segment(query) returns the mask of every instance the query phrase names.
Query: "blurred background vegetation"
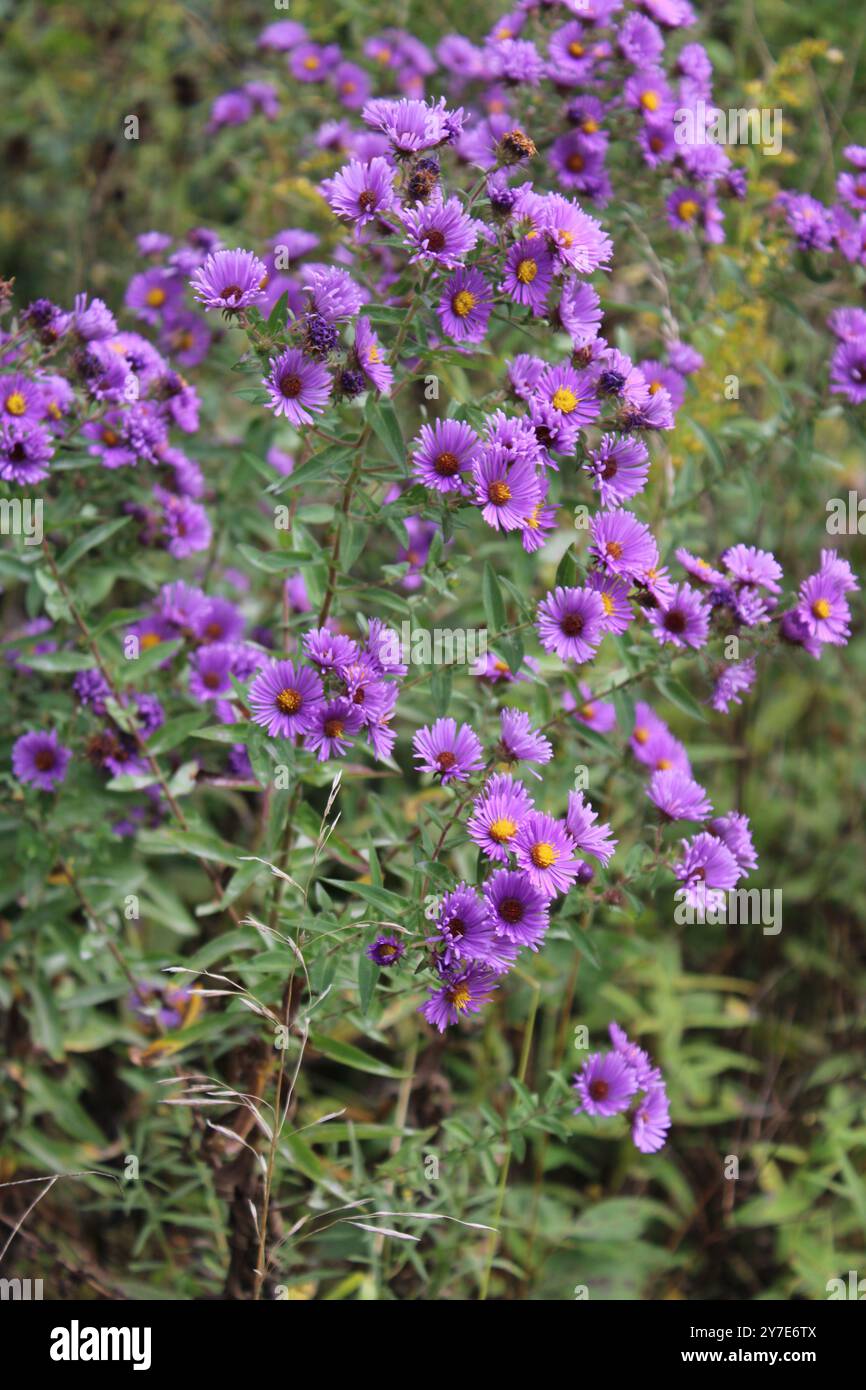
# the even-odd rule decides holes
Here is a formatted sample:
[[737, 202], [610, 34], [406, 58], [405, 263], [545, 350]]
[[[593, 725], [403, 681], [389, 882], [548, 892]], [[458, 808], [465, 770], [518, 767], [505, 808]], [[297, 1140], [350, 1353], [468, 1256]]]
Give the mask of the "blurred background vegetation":
[[[299, 1100], [310, 1116], [347, 1106], [353, 1122], [296, 1148], [283, 1204], [348, 1188], [488, 1221], [506, 1144], [512, 1154], [494, 1296], [566, 1300], [584, 1283], [595, 1298], [824, 1298], [827, 1279], [866, 1269], [866, 1088], [864, 1082], [866, 872], [865, 793], [866, 646], [859, 614], [853, 644], [814, 663], [801, 653], [778, 652], [760, 671], [757, 693], [738, 714], [701, 725], [665, 708], [719, 807], [735, 805], [750, 814], [762, 865], [754, 884], [784, 891], [783, 931], [673, 926], [669, 887], [623, 912], [606, 908], [551, 943], [478, 1031], [425, 1044], [408, 1115], [411, 1135], [388, 1166], [397, 1078], [317, 1065], [301, 1073]], [[271, 77], [280, 61], [257, 59], [254, 40], [263, 25], [286, 14], [250, 0], [117, 0], [80, 4], [0, 0], [0, 101], [3, 109], [0, 274], [16, 277], [18, 303], [46, 294], [65, 304], [83, 287], [117, 304], [136, 263], [134, 236], [151, 227], [181, 236], [190, 226], [215, 225], [234, 243], [259, 246], [284, 225], [329, 226], [310, 188], [325, 168], [303, 138], [324, 110], [297, 120], [285, 93], [281, 120], [209, 136], [206, 121], [213, 96], [251, 76]], [[833, 276], [798, 261], [764, 208], [780, 183], [831, 199], [840, 147], [866, 138], [863, 29], [837, 0], [697, 0], [721, 105], [779, 105], [785, 113], [785, 154], [776, 162], [745, 152], [754, 190], [700, 293], [691, 295], [687, 269], [673, 255], [662, 263], [676, 302], [690, 303], [682, 328], [708, 359], [670, 448], [684, 507], [667, 517], [666, 541], [711, 555], [738, 539], [770, 547], [797, 581], [817, 567], [828, 498], [866, 489], [862, 431], [826, 395], [827, 309], [863, 300], [862, 271]], [[26, 1079], [29, 1167], [8, 1133], [1, 1148], [6, 1176], [52, 1171], [59, 1155], [84, 1167], [112, 1107], [119, 1148], [161, 1147], [164, 1167], [130, 1230], [128, 1197], [85, 1183], [83, 1206], [62, 1183], [27, 1222], [10, 1275], [47, 1262], [71, 1296], [114, 1295], [192, 1297], [219, 1290], [225, 1238], [219, 1209], [190, 1154], [187, 1118], [153, 1103], [151, 1079], [128, 1064], [118, 1074], [98, 1050], [56, 1061]], [[579, 1063], [572, 1029], [586, 1023], [597, 1038], [614, 1016], [663, 1064], [673, 1098], [673, 1142], [648, 1161], [623, 1138], [548, 1117], [549, 1076]], [[420, 1255], [390, 1251], [374, 1282], [357, 1261], [359, 1233], [343, 1225], [313, 1239], [283, 1278], [293, 1297], [472, 1297], [472, 1257], [460, 1237], [437, 1228]], [[318, 37], [357, 52], [364, 37], [393, 22], [432, 44], [448, 30], [480, 39], [500, 10], [493, 4], [298, 3], [290, 11]], [[619, 236], [609, 308], [623, 307], [620, 342], [651, 344], [655, 319], [624, 308], [648, 297], [641, 243]], [[613, 814], [643, 795], [640, 780], [628, 766], [593, 765]], [[443, 1173], [425, 1187], [421, 1180], [431, 1123], [439, 1126]], [[841, 538], [843, 552], [863, 574], [864, 539]], [[741, 377], [739, 409], [723, 397], [727, 374]], [[724, 1178], [725, 1155], [739, 1156], [739, 1181]], [[139, 116], [140, 140], [123, 138], [127, 115]], [[538, 1003], [533, 1045], [524, 1056], [527, 1021]], [[384, 829], [399, 844], [401, 816]], [[7, 1088], [0, 1119], [13, 1113]]]

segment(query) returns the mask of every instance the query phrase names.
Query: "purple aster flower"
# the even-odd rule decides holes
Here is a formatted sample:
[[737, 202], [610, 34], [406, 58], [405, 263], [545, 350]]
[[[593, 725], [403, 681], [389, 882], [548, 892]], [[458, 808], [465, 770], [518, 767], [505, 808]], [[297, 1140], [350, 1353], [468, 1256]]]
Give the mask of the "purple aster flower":
[[858, 591], [860, 587], [858, 580], [851, 568], [849, 562], [839, 557], [835, 549], [831, 550], [821, 549], [820, 573], [839, 585], [840, 589], [844, 592], [851, 592]]
[[323, 761], [342, 756], [350, 746], [351, 740], [364, 725], [364, 712], [350, 699], [340, 697], [321, 704], [316, 708], [310, 728], [304, 735], [304, 746], [317, 752], [318, 761]]
[[617, 43], [625, 58], [631, 63], [637, 66], [647, 66], [658, 62], [664, 50], [665, 41], [657, 26], [645, 16], [631, 13], [623, 23], [617, 36]]
[[741, 704], [741, 695], [750, 689], [754, 683], [756, 672], [756, 665], [754, 657], [742, 662], [729, 664], [721, 669], [716, 678], [710, 702], [714, 710], [721, 713], [727, 713], [731, 704]]
[[492, 528], [507, 531], [519, 529], [533, 508], [540, 500], [540, 484], [533, 464], [523, 458], [512, 462], [506, 450], [496, 445], [485, 445], [472, 466], [472, 472], [476, 504], [481, 508], [484, 519]]
[[850, 637], [849, 623], [850, 611], [841, 586], [832, 573], [820, 572], [806, 579], [799, 589], [799, 599], [796, 612], [805, 625], [810, 637], [823, 644], [845, 645]]
[[289, 69], [293, 76], [302, 83], [320, 83], [325, 81], [340, 62], [341, 54], [339, 46], [334, 44], [324, 46], [307, 41], [293, 47], [289, 59]]
[[562, 661], [570, 660], [581, 663], [591, 659], [603, 637], [604, 606], [599, 594], [588, 588], [570, 588], [558, 587], [539, 603], [536, 618], [536, 626], [541, 644], [546, 651], [556, 653]]
[[428, 1023], [437, 1028], [441, 1034], [447, 1026], [455, 1024], [463, 1015], [479, 1012], [482, 1006], [488, 1002], [497, 987], [494, 973], [487, 966], [474, 962], [467, 969], [457, 973], [451, 973], [441, 988], [433, 990], [429, 998], [419, 1009]]
[[733, 576], [743, 584], [759, 586], [774, 594], [781, 592], [779, 581], [783, 575], [782, 567], [770, 552], [742, 544], [738, 544], [727, 549], [721, 556], [721, 561]]
[[288, 348], [277, 358], [269, 360], [270, 375], [262, 381], [270, 395], [269, 406], [277, 416], [283, 415], [296, 427], [312, 423], [313, 414], [323, 413], [328, 401], [332, 383], [330, 374], [325, 366], [306, 357], [300, 349]]
[[553, 279], [554, 269], [553, 259], [541, 239], [526, 237], [510, 249], [506, 258], [504, 278], [500, 287], [516, 303], [529, 307], [536, 317], [544, 312], [547, 296]]
[[427, 259], [452, 271], [475, 245], [478, 237], [478, 224], [464, 212], [462, 203], [455, 196], [443, 202], [441, 195], [426, 204], [417, 204], [413, 209], [405, 209], [402, 215], [408, 241], [414, 252], [410, 258], [411, 262]]
[[829, 210], [820, 202], [808, 194], [797, 194], [786, 192], [776, 197], [776, 204], [782, 208], [789, 226], [801, 249], [828, 252], [832, 249], [833, 239], [833, 226]]
[[68, 765], [72, 755], [71, 751], [60, 744], [55, 730], [47, 732], [37, 731], [26, 733], [17, 739], [12, 750], [12, 766], [14, 774], [22, 783], [31, 783], [40, 790], [51, 792], [64, 781]]
[[614, 1050], [605, 1054], [597, 1053], [590, 1055], [574, 1078], [574, 1086], [582, 1103], [574, 1111], [607, 1118], [621, 1113], [627, 1109], [638, 1087], [636, 1073], [621, 1054]]
[[258, 674], [249, 689], [248, 701], [254, 723], [264, 726], [271, 737], [291, 738], [310, 729], [323, 700], [322, 682], [318, 673], [308, 667], [296, 666], [289, 660], [279, 660], [268, 665]]
[[604, 508], [615, 507], [641, 492], [646, 485], [650, 465], [648, 451], [642, 441], [627, 437], [605, 434], [596, 449], [588, 453], [589, 462], [582, 466], [593, 476], [594, 484]]
[[85, 343], [97, 342], [113, 336], [118, 332], [115, 317], [100, 298], [94, 298], [88, 303], [87, 293], [81, 293], [75, 296], [72, 319], [72, 326], [78, 338]]
[[497, 869], [483, 885], [483, 894], [488, 913], [496, 934], [517, 945], [537, 950], [549, 925], [547, 896], [534, 887], [526, 874], [508, 869]]
[[344, 634], [332, 632], [326, 627], [312, 629], [304, 635], [303, 644], [308, 657], [323, 670], [335, 670], [342, 674], [343, 668], [358, 660], [358, 647], [354, 640]]
[[579, 373], [567, 365], [545, 367], [536, 384], [534, 394], [537, 399], [568, 418], [572, 424], [581, 426], [589, 423], [597, 417], [600, 411], [600, 406], [595, 393], [592, 375], [588, 372]]
[[388, 395], [393, 383], [393, 371], [384, 359], [383, 351], [376, 335], [371, 326], [369, 319], [362, 316], [357, 319], [355, 327], [354, 356], [362, 373], [381, 394]]
[[674, 768], [691, 775], [691, 766], [684, 747], [673, 735], [665, 722], [646, 703], [638, 702], [635, 707], [635, 725], [630, 741], [632, 751], [637, 759], [646, 766], [659, 770]]
[[704, 788], [689, 776], [675, 769], [654, 771], [646, 794], [667, 820], [703, 820], [712, 812], [712, 806]]
[[336, 266], [316, 266], [308, 268], [303, 289], [310, 296], [310, 310], [330, 323], [336, 323], [344, 319], [354, 318], [367, 298], [366, 294], [346, 270]]
[[472, 812], [466, 824], [467, 833], [488, 857], [504, 863], [508, 862], [508, 851], [523, 820], [532, 808], [532, 800], [523, 784], [506, 774], [495, 774], [488, 782], [473, 804]]
[[364, 106], [362, 117], [367, 124], [386, 135], [394, 149], [404, 154], [413, 153], [440, 145], [448, 138], [445, 120], [445, 110], [442, 104], [436, 107], [415, 99], [373, 99]]
[[471, 427], [463, 422], [441, 418], [430, 425], [422, 425], [419, 435], [413, 443], [412, 470], [415, 477], [426, 486], [441, 492], [466, 492], [466, 486], [460, 474], [472, 468], [480, 449], [480, 439]]
[[581, 275], [588, 275], [610, 262], [613, 252], [613, 243], [598, 221], [587, 213], [573, 200], [555, 193], [546, 196], [539, 211], [538, 228], [546, 233], [558, 261]]
[[544, 763], [549, 762], [553, 755], [552, 745], [540, 732], [532, 728], [529, 715], [523, 711], [515, 708], [505, 708], [500, 711], [500, 737], [496, 750], [496, 756], [502, 760], [511, 763], [522, 761]]
[[562, 698], [562, 705], [565, 710], [573, 713], [577, 721], [603, 735], [612, 731], [616, 725], [617, 721], [615, 706], [612, 702], [598, 701], [593, 699], [590, 686], [581, 681], [578, 686], [583, 703], [579, 703], [570, 691], [564, 691]]
[[353, 159], [331, 179], [324, 181], [323, 192], [336, 216], [352, 221], [360, 228], [395, 206], [394, 171], [385, 159], [377, 156], [365, 164]]
[[234, 90], [219, 94], [212, 103], [207, 128], [208, 133], [213, 134], [225, 127], [236, 127], [245, 124], [253, 115], [254, 107], [250, 95], [242, 90]]
[[452, 780], [464, 781], [484, 764], [481, 743], [471, 726], [464, 723], [458, 728], [453, 718], [438, 718], [431, 727], [425, 726], [418, 730], [413, 739], [414, 755], [419, 764], [419, 770], [440, 775], [443, 786]]
[[723, 894], [734, 888], [742, 873], [735, 857], [723, 842], [713, 834], [703, 831], [698, 834], [690, 841], [682, 840], [683, 858], [674, 865], [674, 873], [683, 885], [685, 893], [685, 901], [692, 907], [718, 907], [723, 900]]
[[154, 496], [162, 507], [162, 530], [167, 542], [167, 550], [178, 560], [208, 548], [212, 537], [211, 523], [205, 508], [185, 497], [178, 497], [160, 488], [154, 488]]
[[742, 875], [747, 876], [757, 868], [758, 860], [751, 834], [748, 815], [736, 812], [731, 812], [710, 821], [707, 830], [721, 840], [734, 857]]
[[692, 228], [701, 228], [708, 242], [718, 244], [724, 240], [719, 209], [713, 197], [695, 188], [681, 187], [673, 192], [666, 201], [667, 220], [670, 226], [677, 230]]
[[342, 106], [349, 110], [360, 110], [368, 100], [372, 87], [371, 80], [365, 70], [355, 63], [345, 61], [338, 64], [330, 76]]
[[227, 314], [235, 314], [261, 300], [264, 294], [267, 272], [265, 264], [252, 252], [238, 248], [234, 250], [220, 250], [210, 254], [192, 276], [191, 283], [195, 296], [204, 306], [207, 311], [218, 309]]
[[487, 72], [490, 78], [501, 80], [507, 84], [534, 87], [540, 86], [545, 70], [545, 63], [534, 43], [526, 40], [508, 38], [497, 43], [489, 43], [484, 50]]
[[686, 384], [682, 375], [673, 368], [657, 361], [645, 358], [638, 363], [638, 367], [645, 380], [652, 396], [663, 390], [668, 391], [674, 411], [678, 410], [684, 402]]
[[368, 958], [380, 967], [388, 967], [396, 964], [405, 953], [405, 947], [395, 935], [383, 936], [376, 937], [374, 942], [366, 948], [366, 954]]
[[849, 341], [861, 338], [866, 339], [866, 310], [858, 307], [842, 307], [833, 311], [827, 318], [827, 324], [838, 340]]
[[602, 628], [603, 632], [624, 633], [634, 620], [634, 612], [629, 600], [630, 582], [594, 569], [587, 577], [586, 587], [598, 594], [602, 602], [604, 613]]
[[658, 564], [658, 550], [650, 529], [625, 508], [596, 514], [590, 522], [591, 541], [590, 552], [601, 566], [611, 574], [625, 578], [640, 579]]
[[531, 811], [522, 822], [514, 838], [513, 847], [519, 867], [525, 871], [533, 885], [548, 899], [560, 893], [567, 893], [577, 877], [579, 862], [574, 855], [574, 842], [564, 823], [542, 812]]
[[210, 700], [224, 697], [232, 692], [231, 676], [233, 667], [233, 646], [225, 642], [215, 642], [201, 647], [194, 655], [190, 681], [190, 692], [197, 700]]
[[680, 648], [701, 648], [708, 639], [710, 611], [700, 594], [685, 582], [676, 587], [669, 601], [651, 610], [649, 618], [655, 636], [661, 644], [670, 643]]
[[457, 888], [443, 896], [437, 919], [437, 935], [433, 942], [442, 946], [438, 961], [440, 967], [458, 967], [461, 961], [479, 960], [491, 965], [496, 952], [496, 939], [486, 908], [474, 888], [461, 882]]
[[598, 814], [579, 790], [569, 792], [566, 826], [578, 850], [595, 858], [605, 866], [612, 857], [618, 842], [613, 836], [608, 823], [598, 823]]
[[536, 384], [547, 364], [543, 359], [527, 354], [520, 354], [507, 363], [508, 378], [514, 395], [528, 402], [533, 394]]
[[282, 52], [288, 51], [307, 38], [307, 32], [303, 24], [290, 20], [280, 20], [267, 25], [258, 38], [257, 45], [260, 49], [266, 49]]
[[860, 405], [866, 401], [866, 337], [840, 343], [834, 352], [831, 364], [831, 393], [843, 394], [851, 404]]
[[602, 317], [602, 313], [599, 298], [592, 286], [576, 279], [571, 279], [564, 286], [557, 311], [560, 322], [571, 338], [574, 348], [582, 349], [597, 339]]
[[51, 436], [47, 430], [40, 425], [26, 420], [1, 420], [0, 425], [0, 476], [4, 481], [25, 486], [40, 482], [49, 475], [47, 464], [55, 452]]
[[455, 341], [477, 343], [482, 341], [485, 336], [493, 302], [491, 290], [483, 275], [477, 269], [460, 266], [449, 279], [445, 285], [436, 310], [444, 333]]
[[658, 1069], [653, 1067], [649, 1054], [628, 1036], [628, 1034], [615, 1021], [611, 1021], [608, 1028], [610, 1039], [615, 1051], [623, 1058], [636, 1074], [637, 1083], [640, 1088], [645, 1089], [648, 1085], [657, 1084]]
[[164, 268], [151, 268], [134, 276], [127, 287], [124, 302], [142, 320], [150, 324], [158, 324], [164, 315], [177, 305], [182, 297], [183, 287], [180, 279]]
[[105, 702], [111, 695], [110, 687], [101, 673], [97, 670], [88, 670], [77, 673], [73, 680], [73, 688], [81, 704], [92, 709], [94, 713], [101, 716], [105, 714], [106, 708]]
[[37, 383], [20, 373], [0, 377], [0, 416], [4, 420], [16, 421], [23, 420], [35, 423], [42, 419], [46, 412], [43, 390]]
[[687, 344], [678, 341], [669, 343], [667, 353], [670, 362], [674, 369], [684, 375], [690, 375], [700, 370], [704, 365], [704, 359], [694, 348]]
[[549, 466], [558, 471], [553, 455], [558, 454], [570, 457], [575, 453], [580, 425], [575, 423], [572, 416], [558, 411], [550, 404], [534, 396], [530, 402], [529, 417], [533, 428], [539, 452], [539, 460], [544, 467]]
[[667, 1093], [662, 1085], [653, 1085], [647, 1090], [634, 1111], [631, 1132], [633, 1142], [641, 1153], [653, 1153], [658, 1151], [664, 1146], [671, 1123]]

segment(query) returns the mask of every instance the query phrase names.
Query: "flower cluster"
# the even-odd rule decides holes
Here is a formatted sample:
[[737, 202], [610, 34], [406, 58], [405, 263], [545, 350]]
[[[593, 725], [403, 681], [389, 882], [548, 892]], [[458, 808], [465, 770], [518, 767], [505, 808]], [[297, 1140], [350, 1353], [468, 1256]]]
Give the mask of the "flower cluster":
[[647, 1052], [632, 1041], [618, 1024], [612, 1022], [609, 1027], [612, 1048], [609, 1052], [590, 1054], [573, 1080], [580, 1102], [575, 1112], [603, 1118], [630, 1112], [632, 1142], [642, 1153], [655, 1153], [664, 1146], [671, 1123], [668, 1097], [662, 1073], [653, 1063]]
[[[845, 147], [843, 154], [851, 168], [840, 173], [836, 181], [837, 201], [829, 206], [807, 193], [781, 192], [776, 199], [776, 205], [781, 211], [797, 247], [805, 254], [838, 255], [851, 266], [866, 266], [866, 146], [852, 144]], [[830, 393], [841, 395], [851, 405], [858, 406], [866, 402], [866, 312], [858, 306], [843, 306], [832, 311], [826, 322], [837, 342], [830, 364]]]
[[377, 759], [389, 758], [397, 735], [391, 724], [399, 692], [399, 678], [406, 674], [406, 666], [393, 658], [397, 637], [377, 619], [370, 622], [366, 640], [361, 643], [326, 627], [308, 631], [302, 640], [306, 661], [276, 660], [261, 670], [250, 686], [248, 698], [253, 720], [273, 737], [297, 739], [300, 745], [315, 752], [320, 761], [344, 756], [356, 735], [364, 734]]

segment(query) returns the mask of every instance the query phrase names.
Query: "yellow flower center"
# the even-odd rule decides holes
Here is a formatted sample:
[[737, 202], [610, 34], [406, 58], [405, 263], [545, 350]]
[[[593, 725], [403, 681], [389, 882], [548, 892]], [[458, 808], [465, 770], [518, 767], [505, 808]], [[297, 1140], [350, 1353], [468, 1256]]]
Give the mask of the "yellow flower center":
[[153, 287], [146, 294], [146, 302], [150, 307], [157, 308], [164, 304], [167, 296], [165, 290], [159, 287]]
[[584, 159], [579, 153], [573, 152], [566, 160], [567, 169], [572, 172], [581, 172], [584, 167]]
[[594, 718], [595, 710], [593, 705], [589, 703], [585, 703], [581, 708], [580, 712], [582, 717], [588, 720]]
[[291, 715], [295, 713], [299, 710], [302, 703], [302, 698], [298, 691], [286, 687], [277, 694], [275, 702], [277, 707], [282, 713]]
[[21, 417], [26, 411], [26, 401], [24, 395], [20, 392], [11, 392], [5, 401], [5, 408], [8, 414]]
[[815, 601], [812, 605], [812, 612], [815, 617], [819, 619], [826, 619], [830, 616], [831, 608], [830, 604], [827, 600], [822, 598]]
[[142, 635], [140, 642], [140, 649], [147, 650], [151, 649], [160, 643], [161, 639], [157, 633], [153, 632], [149, 632]]
[[614, 612], [614, 604], [612, 599], [609, 594], [601, 591], [600, 596], [604, 609], [605, 615], [609, 617]]
[[488, 489], [488, 494], [490, 501], [497, 505], [502, 505], [511, 499], [511, 491], [507, 483], [503, 481], [496, 481], [491, 483]]
[[642, 726], [639, 726], [635, 728], [633, 736], [635, 741], [639, 744], [642, 745], [646, 744], [649, 740], [650, 735], [648, 729]]
[[550, 868], [557, 860], [559, 856], [556, 850], [548, 842], [537, 842], [532, 847], [530, 851], [530, 858], [535, 867], [542, 869]]
[[585, 51], [584, 47], [580, 42], [575, 40], [568, 45], [568, 51], [570, 55], [576, 58], [582, 57]]
[[462, 318], [467, 316], [476, 305], [476, 298], [469, 290], [462, 290], [455, 295], [452, 300], [452, 307], [454, 312], [457, 316]]
[[303, 66], [308, 70], [313, 71], [319, 68], [319, 59], [314, 55], [310, 55], [303, 60]]
[[555, 391], [551, 402], [554, 408], [563, 413], [572, 413], [575, 409], [578, 403], [577, 398], [572, 390], [567, 387], [560, 387]]
[[595, 119], [587, 117], [582, 123], [581, 128], [584, 133], [591, 134], [597, 132], [599, 129], [599, 124]]
[[453, 988], [450, 992], [450, 1001], [455, 1008], [460, 1012], [465, 1011], [471, 1001], [471, 992], [464, 983]]
[[679, 206], [677, 210], [679, 218], [685, 222], [692, 221], [699, 211], [699, 206], [697, 202], [691, 199], [685, 199]]
[[500, 844], [507, 841], [512, 838], [516, 831], [516, 825], [510, 818], [499, 818], [490, 825], [489, 832], [490, 836], [495, 842]]
[[640, 99], [641, 105], [648, 111], [655, 111], [659, 108], [661, 101], [659, 94], [653, 90], [647, 90], [641, 94]]
[[529, 258], [524, 258], [518, 263], [516, 271], [516, 276], [519, 281], [524, 284], [529, 284], [533, 282], [537, 275], [538, 271], [538, 266], [536, 260]]
[[669, 758], [662, 757], [656, 761], [656, 770], [670, 770], [672, 767], [672, 762]]
[[378, 346], [374, 344], [369, 347], [367, 356], [368, 362], [377, 363], [381, 360], [380, 357]]

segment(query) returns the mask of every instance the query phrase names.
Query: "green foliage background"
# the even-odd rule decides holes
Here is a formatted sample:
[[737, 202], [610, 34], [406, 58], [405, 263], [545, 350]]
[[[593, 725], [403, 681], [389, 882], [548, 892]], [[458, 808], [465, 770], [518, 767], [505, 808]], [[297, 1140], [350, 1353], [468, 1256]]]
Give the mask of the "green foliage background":
[[[632, 825], [643, 783], [612, 743], [584, 752], [622, 845], [609, 880], [617, 899], [570, 917], [473, 1030], [434, 1040], [416, 1026], [417, 989], [374, 979], [361, 950], [316, 949], [313, 990], [332, 989], [297, 1080], [290, 1134], [278, 1152], [279, 1244], [273, 1281], [295, 1298], [474, 1298], [487, 1286], [488, 1237], [445, 1218], [500, 1226], [490, 1297], [565, 1300], [582, 1284], [597, 1298], [824, 1298], [827, 1279], [866, 1268], [866, 1093], [863, 1082], [866, 868], [863, 815], [866, 648], [860, 619], [851, 646], [820, 661], [783, 651], [762, 665], [756, 692], [736, 716], [697, 721], [686, 707], [663, 706], [717, 804], [749, 813], [762, 865], [754, 885], [784, 891], [783, 932], [673, 925], [669, 885], [653, 878]], [[277, 859], [287, 807], [276, 796], [258, 828], [242, 794], [209, 786], [191, 798], [190, 835], [164, 828], [119, 847], [104, 822], [104, 796], [85, 787], [41, 826], [26, 819], [9, 772], [0, 823], [5, 868], [0, 893], [0, 998], [6, 1036], [0, 1153], [4, 1181], [95, 1168], [118, 1177], [62, 1178], [27, 1220], [1, 1272], [45, 1277], [50, 1296], [185, 1298], [219, 1295], [231, 1277], [234, 1176], [210, 1163], [199, 1113], [164, 1104], [166, 1073], [197, 1070], [248, 1086], [250, 1075], [226, 1076], [251, 1028], [245, 1009], [208, 1007], [165, 1072], [135, 1063], [139, 1035], [119, 1005], [128, 987], [99, 946], [81, 951], [89, 919], [113, 923], [142, 963], [174, 960], [224, 973], [276, 1001], [291, 965], [286, 949], [263, 950], [259, 935], [209, 912], [210, 885], [187, 851], [196, 848], [254, 913], [272, 908], [276, 891], [267, 872], [236, 865], [239, 851]], [[137, 232], [217, 225], [230, 244], [259, 245], [281, 227], [302, 224], [333, 235], [312, 185], [334, 165], [302, 145], [316, 109], [213, 137], [204, 133], [211, 97], [257, 69], [253, 39], [272, 12], [250, 0], [127, 0], [84, 6], [25, 2], [1, 6], [0, 100], [4, 115], [0, 274], [16, 276], [19, 304], [41, 293], [67, 303], [82, 286], [116, 304], [134, 267]], [[702, 282], [671, 241], [658, 254], [685, 332], [708, 358], [670, 447], [676, 484], [666, 540], [708, 554], [740, 539], [771, 548], [797, 579], [816, 567], [830, 497], [865, 488], [862, 426], [826, 395], [827, 308], [862, 301], [862, 271], [838, 279], [797, 261], [764, 207], [780, 182], [830, 199], [840, 144], [866, 137], [863, 71], [848, 12], [828, 0], [702, 6], [720, 103], [778, 105], [785, 111], [785, 153], [777, 163], [745, 150], [753, 191]], [[361, 905], [407, 922], [404, 894], [420, 916], [419, 882], [437, 883], [431, 850], [448, 814], [415, 783], [347, 768], [329, 870], [285, 917], [316, 934], [344, 931]], [[598, 1038], [614, 1016], [651, 1049], [669, 1079], [675, 1128], [666, 1150], [648, 1160], [635, 1152], [623, 1130], [571, 1118], [567, 1091], [578, 1024]], [[248, 455], [262, 455], [267, 433], [261, 414], [226, 392], [232, 348], [197, 378], [207, 421], [191, 450], [219, 482], [217, 556], [226, 565], [247, 545], [259, 558], [273, 543]], [[407, 25], [428, 43], [465, 22], [465, 5], [353, 5], [298, 2], [291, 16], [349, 49], [387, 22]], [[607, 303], [624, 349], [652, 344], [659, 310], [636, 203], [616, 234], [617, 268]], [[485, 617], [477, 561], [498, 561], [496, 544], [463, 534], [405, 614], [479, 624]], [[76, 599], [97, 617], [140, 604], [153, 565], [118, 533], [69, 574]], [[331, 775], [306, 770], [290, 873], [302, 883], [312, 874]], [[7, 619], [61, 600], [9, 544], [1, 559]], [[52, 715], [63, 677], [8, 690], [9, 728]], [[60, 529], [69, 542], [107, 515], [93, 471], [83, 504], [70, 491]], [[361, 1198], [420, 1242], [382, 1239], [329, 1212]], [[442, 368], [446, 389], [468, 404], [488, 390], [492, 365]], [[503, 592], [513, 621], [533, 565], [518, 555]], [[366, 571], [367, 601], [402, 619], [405, 601]], [[401, 699], [401, 715], [420, 724], [443, 692], [421, 688]], [[573, 775], [568, 752], [546, 776], [546, 795], [564, 797]], [[129, 892], [141, 895], [142, 925], [123, 924], [118, 906]], [[329, 497], [301, 504], [310, 527], [328, 523]], [[471, 37], [481, 37], [497, 13], [487, 0], [473, 11]], [[7, 1188], [7, 1231], [31, 1198]], [[450, 712], [468, 717], [473, 697], [455, 683]], [[721, 383], [731, 371], [741, 376], [740, 402], [725, 401]], [[141, 140], [123, 140], [123, 116], [139, 114]], [[139, 1156], [142, 1181], [120, 1180], [128, 1154]], [[77, 890], [57, 872], [59, 859], [82, 868]], [[863, 538], [852, 537], [843, 552], [862, 572]], [[543, 692], [531, 689], [526, 708], [545, 719]], [[418, 862], [406, 858], [407, 826], [417, 829]], [[739, 1158], [739, 1180], [725, 1180], [725, 1155]], [[397, 762], [411, 765], [405, 725]]]

